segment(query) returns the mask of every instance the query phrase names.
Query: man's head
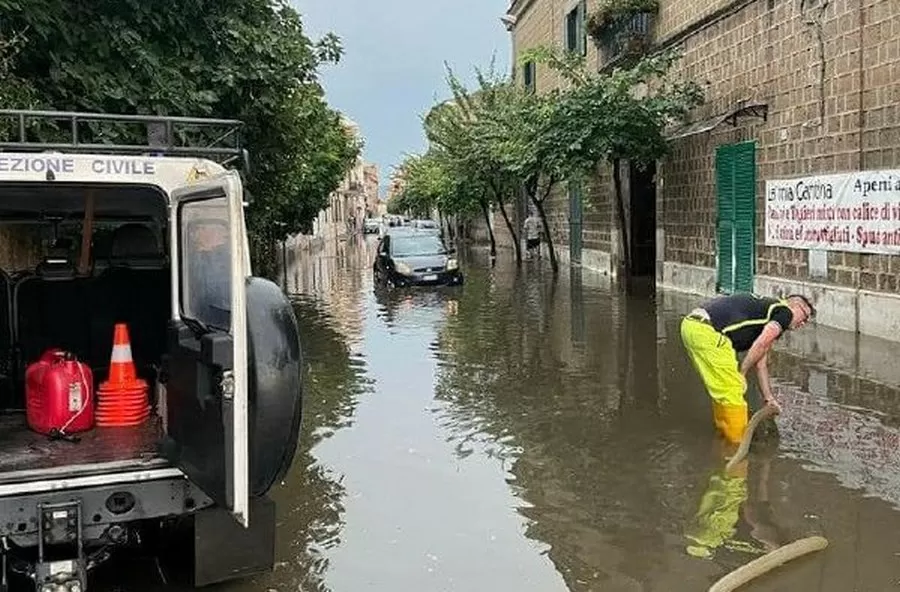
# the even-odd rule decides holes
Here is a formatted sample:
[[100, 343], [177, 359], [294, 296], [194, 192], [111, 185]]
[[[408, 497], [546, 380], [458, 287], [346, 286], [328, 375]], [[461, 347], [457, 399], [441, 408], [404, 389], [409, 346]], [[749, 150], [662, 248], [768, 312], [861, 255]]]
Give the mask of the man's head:
[[793, 314], [791, 325], [791, 329], [797, 329], [803, 327], [808, 321], [814, 317], [816, 313], [815, 309], [807, 297], [797, 294], [792, 294], [787, 296], [786, 300]]

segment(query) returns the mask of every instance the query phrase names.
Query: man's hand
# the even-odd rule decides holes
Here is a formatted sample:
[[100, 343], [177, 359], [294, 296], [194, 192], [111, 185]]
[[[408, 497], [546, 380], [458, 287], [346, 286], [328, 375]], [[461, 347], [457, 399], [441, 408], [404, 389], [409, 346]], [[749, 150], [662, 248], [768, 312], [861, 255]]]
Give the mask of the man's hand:
[[771, 406], [775, 409], [777, 414], [780, 414], [782, 410], [780, 403], [773, 397], [775, 396], [771, 396], [765, 399], [765, 405]]

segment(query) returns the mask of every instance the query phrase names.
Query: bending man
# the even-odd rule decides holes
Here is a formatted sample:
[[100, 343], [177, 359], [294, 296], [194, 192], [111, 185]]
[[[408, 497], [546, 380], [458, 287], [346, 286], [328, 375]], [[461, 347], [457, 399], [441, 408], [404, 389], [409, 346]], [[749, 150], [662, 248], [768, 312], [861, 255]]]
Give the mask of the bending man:
[[[768, 353], [775, 341], [786, 331], [801, 328], [815, 314], [815, 310], [807, 298], [801, 295], [791, 295], [783, 300], [758, 297], [746, 293], [714, 298], [687, 315], [681, 322], [681, 335], [683, 343], [713, 402], [714, 423], [730, 443], [740, 442], [748, 422], [748, 407], [744, 398], [747, 388], [747, 375], [755, 369], [761, 393], [766, 403], [781, 408], [772, 394], [768, 371]], [[737, 353], [747, 352], [742, 362], [738, 362]]]

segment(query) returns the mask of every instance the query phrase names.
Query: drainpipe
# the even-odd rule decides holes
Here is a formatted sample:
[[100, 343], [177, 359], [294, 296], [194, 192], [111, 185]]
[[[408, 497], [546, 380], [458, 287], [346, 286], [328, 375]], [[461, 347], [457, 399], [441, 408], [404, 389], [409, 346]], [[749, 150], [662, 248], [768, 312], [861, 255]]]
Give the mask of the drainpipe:
[[[517, 16], [508, 12], [500, 18], [501, 22], [510, 35], [510, 72], [511, 80], [515, 83], [517, 79], [518, 65], [518, 60], [515, 30], [517, 20]], [[516, 206], [513, 217], [516, 228], [521, 229], [527, 214], [527, 199], [524, 195], [524, 190], [517, 194], [515, 200]], [[519, 233], [520, 250], [523, 250], [525, 245], [525, 238]]]
[[[865, 40], [864, 31], [865, 23], [864, 0], [858, 0], [858, 39], [859, 43], [858, 58], [859, 90], [858, 98], [859, 102], [858, 125], [859, 129], [858, 140], [858, 167], [860, 171], [864, 171], [866, 166], [865, 150], [864, 146], [865, 116], [864, 100], [865, 94], [865, 77], [864, 46]], [[856, 331], [855, 348], [856, 368], [859, 369], [860, 353], [860, 342], [861, 330], [860, 326], [861, 268], [857, 276], [856, 286], [855, 317], [855, 325]]]

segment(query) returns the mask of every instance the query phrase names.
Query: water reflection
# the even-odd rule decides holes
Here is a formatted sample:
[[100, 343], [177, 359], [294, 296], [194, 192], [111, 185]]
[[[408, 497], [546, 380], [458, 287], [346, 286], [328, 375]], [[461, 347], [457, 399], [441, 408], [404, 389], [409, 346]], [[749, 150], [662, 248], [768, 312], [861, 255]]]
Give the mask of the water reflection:
[[[516, 268], [501, 258], [492, 270], [483, 251], [462, 252], [466, 286], [447, 290], [377, 290], [371, 283], [372, 240], [328, 246], [322, 252], [295, 256], [281, 281], [295, 296], [308, 364], [303, 437], [294, 467], [275, 495], [279, 510], [278, 569], [272, 574], [225, 587], [230, 590], [383, 590], [702, 591], [721, 575], [786, 541], [821, 532], [831, 541], [828, 551], [784, 568], [745, 590], [887, 590], [896, 583], [895, 553], [900, 552], [900, 488], [897, 480], [900, 409], [897, 383], [874, 378], [871, 363], [866, 373], [839, 369], [796, 353], [789, 340], [772, 361], [786, 407], [778, 421], [780, 437], [755, 446], [749, 459], [735, 473], [723, 474], [726, 452], [717, 444], [708, 398], [678, 341], [678, 315], [694, 305], [695, 299], [636, 293], [625, 296], [588, 271], [554, 277], [539, 263]], [[829, 361], [840, 357], [832, 338], [827, 342]]]
[[[861, 537], [875, 545], [898, 538], [892, 531], [900, 521], [882, 502], [862, 499], [856, 492], [810, 474], [794, 461], [793, 448], [809, 463], [810, 445], [796, 445], [796, 434], [822, 433], [810, 424], [795, 425], [798, 417], [827, 423], [828, 410], [798, 403], [781, 421], [782, 446], [757, 447], [737, 475], [722, 475], [726, 457], [716, 444], [707, 400], [677, 340], [677, 314], [659, 307], [650, 294], [625, 297], [607, 291], [600, 281], [576, 273], [555, 283], [531, 269], [515, 272], [499, 266], [491, 276], [471, 273], [456, 316], [448, 320], [439, 338], [436, 398], [445, 403], [438, 413], [462, 457], [471, 456], [474, 441], [502, 460], [512, 489], [525, 503], [518, 511], [529, 520], [527, 535], [549, 545], [547, 553], [571, 590], [702, 590], [719, 576], [781, 543], [820, 532], [839, 537]], [[792, 568], [785, 578], [801, 589], [843, 589], [830, 583], [819, 584], [821, 573], [847, 563], [831, 553]], [[850, 507], [860, 506], [892, 524], [848, 531], [842, 516], [819, 510], [815, 500]], [[878, 461], [847, 460], [859, 472], [876, 472], [894, 484], [898, 459], [872, 456]], [[887, 566], [841, 579], [843, 584], [882, 587], [892, 580]], [[697, 559], [688, 553], [691, 535], [706, 540], [708, 559]], [[844, 447], [854, 442], [818, 440], [819, 449], [847, 457]], [[867, 449], [889, 450], [891, 438], [884, 436], [855, 449], [864, 456]], [[842, 430], [864, 435], [873, 432], [852, 428], [852, 419], [841, 415]], [[840, 472], [840, 464], [825, 458], [820, 463]], [[881, 560], [890, 563], [893, 551], [879, 550]], [[881, 499], [892, 499], [882, 486]]]
[[[274, 573], [246, 584], [247, 590], [288, 585], [290, 589], [323, 591], [331, 589], [324, 582], [329, 566], [329, 550], [340, 544], [343, 521], [345, 489], [342, 478], [318, 457], [317, 448], [338, 431], [352, 426], [353, 415], [360, 398], [372, 389], [362, 348], [364, 321], [363, 277], [360, 271], [366, 260], [366, 250], [357, 245], [336, 242], [311, 254], [300, 252], [288, 257], [289, 270], [284, 279], [286, 290], [293, 295], [306, 363], [304, 417], [298, 452], [291, 471], [280, 488], [271, 494], [279, 509], [278, 565]], [[245, 589], [245, 583], [234, 584], [235, 589]]]

